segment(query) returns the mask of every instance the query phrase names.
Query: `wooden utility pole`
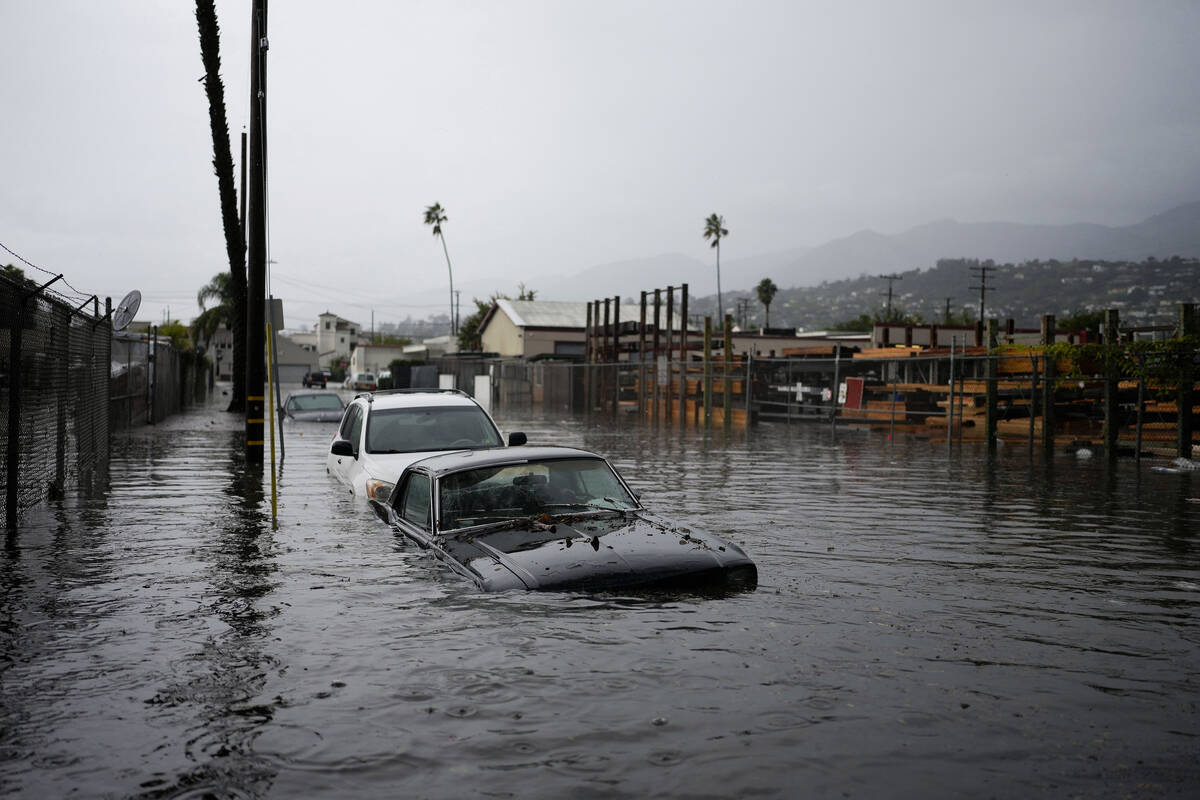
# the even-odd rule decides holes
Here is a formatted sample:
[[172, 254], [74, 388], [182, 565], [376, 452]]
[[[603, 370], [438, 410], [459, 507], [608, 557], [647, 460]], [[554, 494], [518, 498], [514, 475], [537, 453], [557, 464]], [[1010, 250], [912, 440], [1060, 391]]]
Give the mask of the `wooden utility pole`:
[[266, 102], [267, 0], [253, 0], [252, 7], [250, 127], [249, 144], [250, 148], [247, 221], [249, 237], [248, 242], [246, 360], [246, 460], [248, 464], [261, 464], [264, 459], [265, 315], [266, 228], [265, 223], [266, 162]]

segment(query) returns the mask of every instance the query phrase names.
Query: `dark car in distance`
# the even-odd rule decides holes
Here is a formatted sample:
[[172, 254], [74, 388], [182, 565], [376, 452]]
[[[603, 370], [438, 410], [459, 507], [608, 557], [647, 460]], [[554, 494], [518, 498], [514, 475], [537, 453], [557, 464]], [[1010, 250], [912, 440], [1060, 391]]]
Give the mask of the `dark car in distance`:
[[570, 447], [527, 446], [443, 453], [409, 464], [385, 502], [371, 500], [372, 509], [385, 522], [485, 591], [528, 590], [595, 591], [635, 589], [746, 590], [757, 586], [757, 567], [740, 547], [713, 535], [669, 522], [647, 511], [614, 468], [600, 455]]
[[317, 385], [323, 388], [327, 388], [328, 375], [323, 371], [307, 371], [302, 379], [302, 383], [305, 388], [312, 388]]

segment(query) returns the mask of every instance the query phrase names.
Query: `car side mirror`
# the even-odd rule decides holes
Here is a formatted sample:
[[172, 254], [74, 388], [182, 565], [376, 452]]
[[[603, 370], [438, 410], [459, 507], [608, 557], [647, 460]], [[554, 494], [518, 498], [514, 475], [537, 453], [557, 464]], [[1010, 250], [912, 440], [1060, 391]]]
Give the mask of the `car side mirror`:
[[527, 435], [523, 432], [514, 432], [509, 434], [508, 441], [508, 446], [519, 446], [527, 444]]
[[369, 504], [379, 519], [385, 523], [389, 523], [389, 516], [387, 507], [382, 503], [374, 499], [370, 499]]
[[353, 446], [348, 440], [342, 439], [336, 439], [332, 444], [330, 451], [332, 455], [354, 457]]

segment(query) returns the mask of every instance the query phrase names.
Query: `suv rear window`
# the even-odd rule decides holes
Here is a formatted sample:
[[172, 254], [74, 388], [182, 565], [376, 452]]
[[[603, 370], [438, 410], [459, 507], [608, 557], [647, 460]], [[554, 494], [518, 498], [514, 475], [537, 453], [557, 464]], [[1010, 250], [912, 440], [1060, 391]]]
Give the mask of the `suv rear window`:
[[503, 445], [503, 440], [486, 414], [478, 406], [447, 407], [443, 406], [373, 410], [369, 418], [366, 447], [367, 452], [376, 454], [496, 447]]

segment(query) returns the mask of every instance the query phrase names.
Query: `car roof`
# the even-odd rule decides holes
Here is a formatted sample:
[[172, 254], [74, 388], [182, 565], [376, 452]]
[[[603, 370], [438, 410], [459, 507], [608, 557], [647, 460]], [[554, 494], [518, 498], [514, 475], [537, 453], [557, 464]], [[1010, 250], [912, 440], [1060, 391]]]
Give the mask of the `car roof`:
[[437, 406], [478, 407], [477, 403], [468, 395], [457, 390], [425, 389], [421, 390], [401, 389], [358, 393], [354, 399], [362, 398], [375, 409], [413, 408]]
[[414, 462], [409, 468], [418, 467], [436, 476], [456, 471], [494, 466], [573, 458], [584, 458], [606, 460], [601, 456], [592, 452], [570, 447], [556, 446], [523, 446], [493, 448], [482, 450], [456, 451], [437, 454]]

